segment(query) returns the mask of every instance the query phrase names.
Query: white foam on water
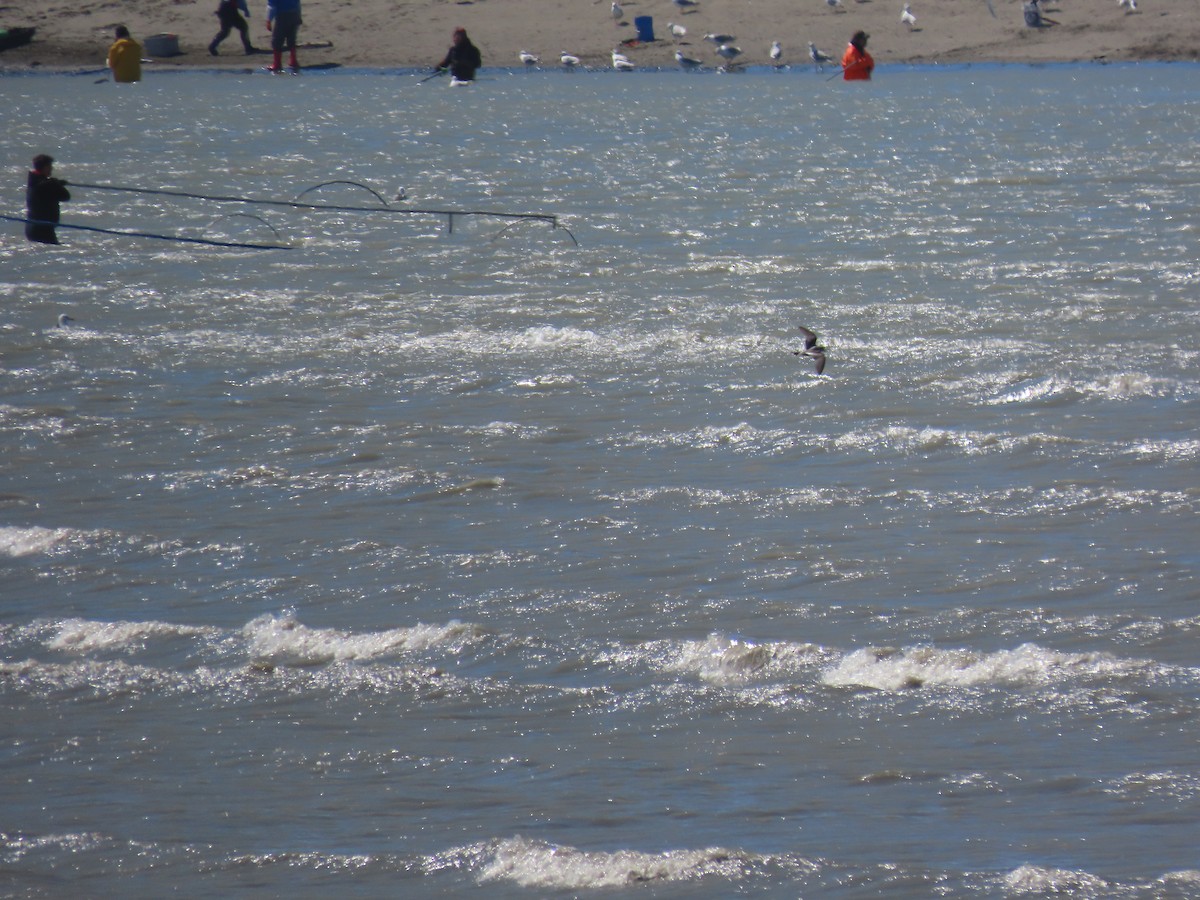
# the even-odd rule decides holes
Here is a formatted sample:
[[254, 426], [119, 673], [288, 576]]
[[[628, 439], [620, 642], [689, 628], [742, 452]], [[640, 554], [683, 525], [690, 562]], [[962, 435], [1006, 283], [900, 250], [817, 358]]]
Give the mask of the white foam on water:
[[1090, 892], [1109, 887], [1108, 883], [1102, 879], [1086, 872], [1057, 868], [1047, 868], [1031, 865], [1024, 865], [1006, 874], [1003, 885], [1017, 894], [1063, 894], [1080, 897], [1081, 892]]
[[667, 670], [698, 677], [710, 683], [736, 685], [755, 680], [797, 677], [802, 671], [824, 660], [827, 656], [815, 645], [783, 642], [757, 642], [741, 638], [712, 634], [702, 641], [687, 641], [672, 647], [663, 666]]
[[864, 687], [892, 691], [921, 686], [971, 687], [1013, 685], [1044, 686], [1080, 678], [1125, 677], [1151, 673], [1154, 665], [1141, 661], [1121, 659], [1106, 653], [1066, 653], [1027, 643], [1013, 649], [987, 653], [972, 650], [916, 647], [906, 649], [866, 648], [851, 652], [821, 675], [822, 682], [833, 687]]
[[256, 618], [243, 627], [242, 633], [252, 657], [257, 661], [288, 665], [321, 665], [337, 661], [366, 660], [389, 654], [404, 652], [416, 652], [470, 638], [478, 632], [475, 626], [456, 621], [441, 625], [423, 625], [358, 634], [334, 629], [309, 628], [290, 615], [265, 614]]
[[80, 532], [67, 528], [21, 527], [0, 527], [0, 555], [14, 558], [48, 552], [57, 546], [70, 540]]
[[500, 841], [479, 875], [480, 882], [509, 881], [527, 888], [561, 890], [612, 888], [644, 883], [692, 881], [708, 877], [716, 877], [731, 880], [747, 873], [754, 864], [762, 861], [761, 857], [715, 847], [697, 850], [683, 850], [649, 853], [632, 850], [593, 852], [516, 837]]
[[219, 629], [179, 625], [155, 621], [139, 622], [113, 622], [91, 621], [77, 618], [62, 621], [57, 627], [57, 634], [45, 644], [49, 649], [82, 654], [99, 651], [141, 647], [148, 639], [155, 638], [214, 636], [220, 634]]

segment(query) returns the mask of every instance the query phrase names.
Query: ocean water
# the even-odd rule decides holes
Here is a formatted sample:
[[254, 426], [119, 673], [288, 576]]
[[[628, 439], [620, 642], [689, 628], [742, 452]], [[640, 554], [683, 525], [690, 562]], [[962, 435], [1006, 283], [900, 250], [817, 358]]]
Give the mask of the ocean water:
[[[560, 222], [313, 210], [75, 187], [63, 221], [96, 228], [293, 248], [259, 251], [63, 229], [58, 249], [27, 244], [11, 221], [0, 239], [0, 892], [6, 896], [573, 897], [1200, 897], [1200, 539], [1200, 349], [1200, 80], [1188, 65], [883, 67], [872, 84], [848, 85], [807, 69], [741, 74], [492, 72], [468, 90], [405, 73], [171, 74], [120, 87], [83, 74], [2, 78], [6, 213], [20, 216], [27, 159], [49, 151], [68, 181], [266, 199], [313, 203], [419, 209], [548, 214]], [[797, 355], [803, 324], [829, 348], [825, 374]]]

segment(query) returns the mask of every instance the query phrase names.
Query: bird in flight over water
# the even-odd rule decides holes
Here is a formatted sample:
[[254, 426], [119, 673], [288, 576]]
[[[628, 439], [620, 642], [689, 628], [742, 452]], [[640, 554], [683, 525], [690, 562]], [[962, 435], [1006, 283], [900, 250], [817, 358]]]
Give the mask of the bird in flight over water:
[[822, 374], [826, 364], [826, 348], [818, 343], [818, 337], [816, 333], [803, 326], [798, 326], [805, 343], [803, 350], [794, 351], [794, 355], [812, 358], [815, 364], [815, 371], [818, 376]]

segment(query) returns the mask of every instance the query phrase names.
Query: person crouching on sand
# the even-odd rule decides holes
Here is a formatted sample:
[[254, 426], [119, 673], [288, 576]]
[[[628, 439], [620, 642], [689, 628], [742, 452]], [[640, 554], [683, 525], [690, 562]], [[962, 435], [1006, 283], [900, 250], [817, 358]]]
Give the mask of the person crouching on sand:
[[874, 60], [867, 51], [866, 46], [869, 35], [861, 30], [855, 33], [850, 40], [842, 60], [843, 76], [845, 81], [854, 80], [870, 80], [874, 65]]
[[123, 25], [118, 25], [115, 30], [115, 40], [108, 51], [107, 66], [112, 71], [113, 82], [124, 83], [138, 82], [141, 78], [141, 64], [142, 46], [131, 38], [128, 28]]

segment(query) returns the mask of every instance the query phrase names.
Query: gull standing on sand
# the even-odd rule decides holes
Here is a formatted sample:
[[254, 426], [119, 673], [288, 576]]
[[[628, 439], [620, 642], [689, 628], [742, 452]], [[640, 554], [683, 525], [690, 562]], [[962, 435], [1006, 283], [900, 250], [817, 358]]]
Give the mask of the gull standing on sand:
[[826, 0], [826, 4], [832, 9], [836, 11], [840, 9], [842, 5], [841, 0]]
[[568, 69], [576, 67], [581, 64], [581, 60], [577, 56], [570, 54], [563, 50], [560, 57], [561, 64]]
[[777, 66], [780, 65], [782, 56], [782, 47], [780, 41], [774, 41], [769, 52], [769, 57], [773, 64]]
[[667, 28], [677, 42], [687, 34], [687, 30], [685, 27], [669, 22]]
[[699, 4], [696, 0], [672, 0], [673, 3], [680, 9], [681, 13], [693, 12]]
[[527, 66], [533, 66], [539, 63], [539, 58], [525, 50], [521, 50], [519, 53], [519, 60]]
[[717, 46], [730, 43], [736, 39], [735, 35], [727, 34], [716, 34], [710, 33], [704, 35], [703, 39], [711, 42]]
[[700, 60], [690, 57], [684, 55], [682, 51], [676, 49], [675, 54], [675, 59], [682, 69], [695, 69], [703, 65]]
[[1126, 8], [1131, 12], [1136, 12], [1138, 9], [1137, 4], [1137, 0], [1118, 0], [1118, 7]]
[[612, 62], [613, 68], [619, 71], [633, 71], [635, 67], [633, 63], [623, 54], [617, 49], [612, 50]]
[[911, 11], [911, 5], [905, 2], [900, 19], [901, 23], [907, 26], [910, 31], [912, 30], [916, 23], [916, 17]]
[[733, 64], [737, 57], [741, 55], [743, 51], [739, 48], [730, 44], [722, 44], [717, 47], [715, 52], [728, 62], [728, 64]]
[[621, 5], [615, 0], [612, 1], [611, 8], [611, 13], [614, 21], [618, 22], [624, 17], [624, 11]]
[[833, 58], [826, 53], [818, 49], [813, 42], [808, 42], [810, 57], [818, 71], [822, 68], [824, 64], [834, 62]]

